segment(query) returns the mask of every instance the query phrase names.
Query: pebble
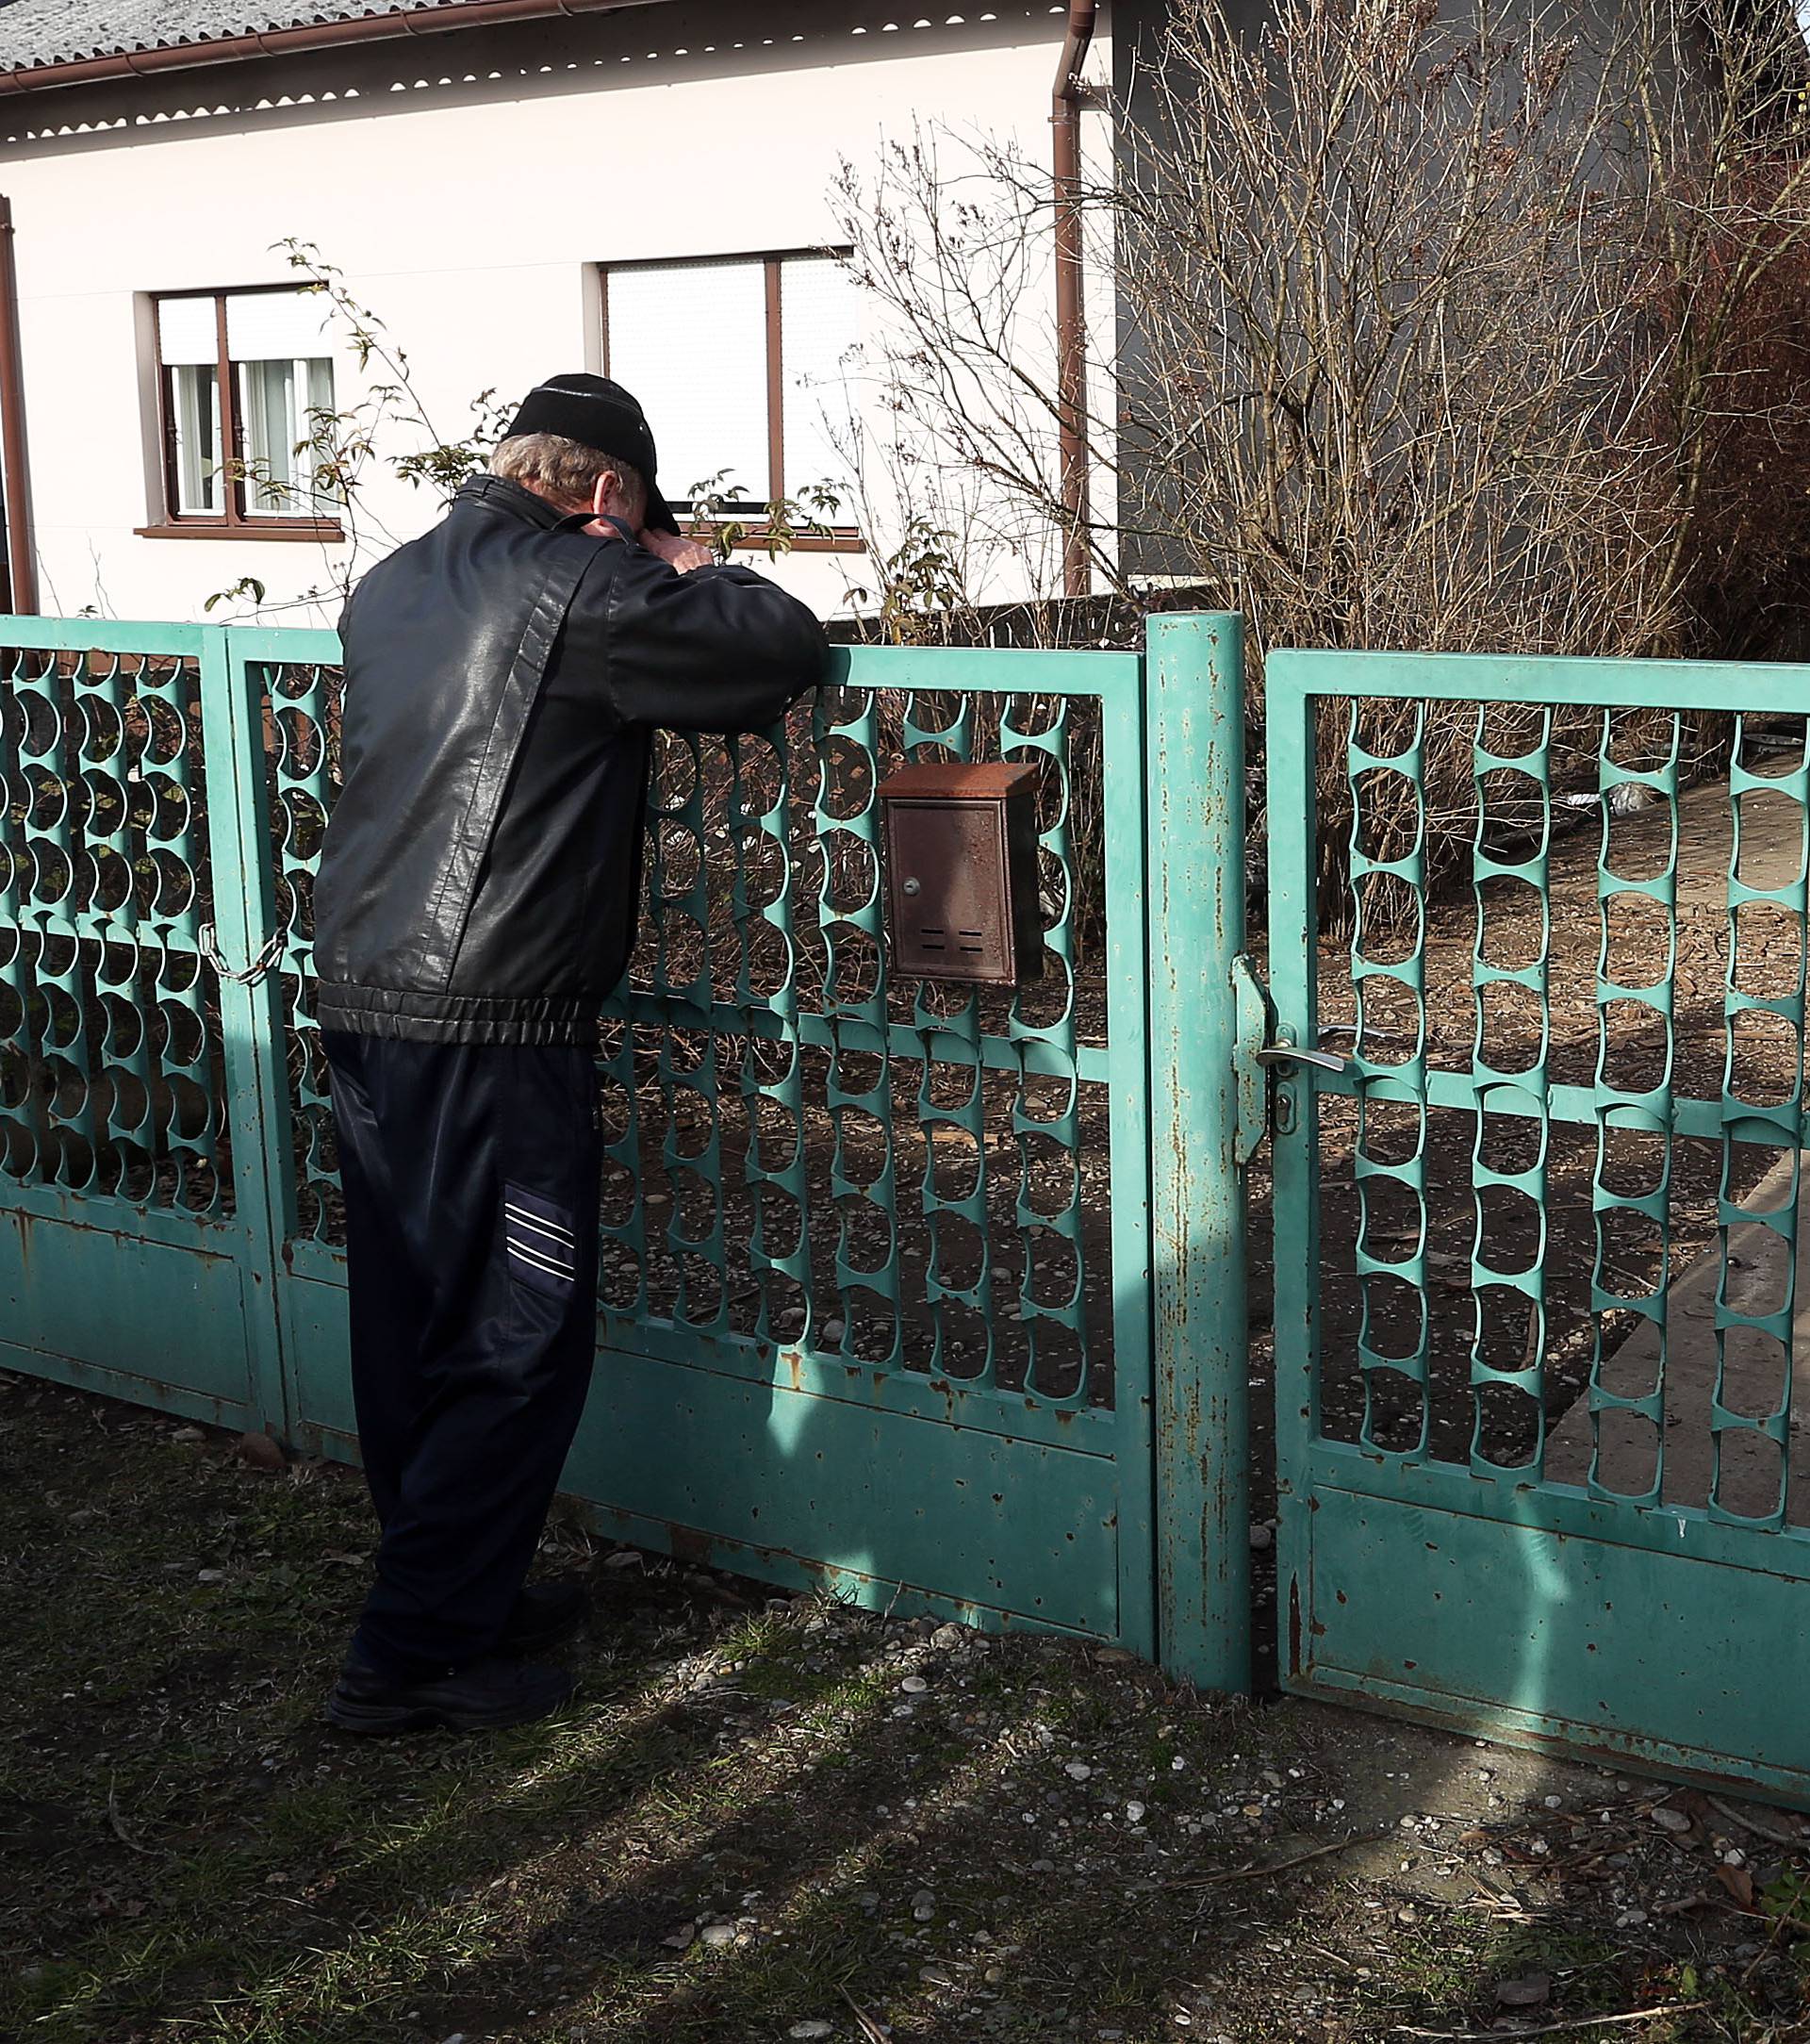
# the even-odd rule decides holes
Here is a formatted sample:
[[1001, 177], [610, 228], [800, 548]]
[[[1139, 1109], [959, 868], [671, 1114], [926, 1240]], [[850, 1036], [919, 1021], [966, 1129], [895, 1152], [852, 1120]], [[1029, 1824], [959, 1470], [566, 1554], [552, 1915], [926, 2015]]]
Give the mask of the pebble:
[[732, 1923], [714, 1923], [705, 1926], [699, 1935], [702, 1942], [713, 1947], [724, 1947], [733, 1942], [736, 1937], [735, 1926]]
[[1084, 1782], [1092, 1776], [1093, 1769], [1088, 1764], [1078, 1761], [1072, 1761], [1065, 1764], [1064, 1772], [1069, 1778], [1077, 1782]]
[[929, 1691], [930, 1684], [923, 1675], [914, 1674], [904, 1677], [899, 1686], [904, 1693], [912, 1695], [921, 1695]]
[[786, 2035], [792, 2039], [819, 2039], [833, 2036], [833, 2023], [824, 2019], [808, 2019], [793, 2024]]
[[186, 1426], [175, 1430], [171, 1437], [173, 1442], [183, 1444], [199, 1444], [205, 1442], [206, 1437], [203, 1429], [194, 1426]]
[[[833, 1318], [824, 1322], [821, 1330], [822, 1339], [829, 1343], [840, 1343], [846, 1331], [846, 1323], [841, 1319]], [[814, 2036], [831, 2034], [827, 2026], [824, 2030], [802, 2033]], [[802, 2034], [795, 2031], [794, 2035]]]
[[946, 1623], [938, 1626], [930, 1637], [930, 1644], [938, 1651], [951, 1651], [963, 1645], [966, 1637], [966, 1629], [953, 1623]]
[[1274, 1542], [1274, 1532], [1266, 1524], [1252, 1524], [1249, 1533], [1249, 1541], [1251, 1549], [1256, 1552], [1263, 1552], [1271, 1548]]
[[1495, 1986], [1495, 2000], [1504, 2008], [1531, 2008], [1540, 2006], [1549, 1999], [1552, 1985], [1550, 1976], [1542, 1972], [1502, 1981]]
[[1690, 1828], [1691, 1819], [1686, 1812], [1669, 1805], [1662, 1805], [1654, 1808], [1652, 1814], [1654, 1821], [1663, 1829], [1675, 1834], [1686, 1832]]
[[689, 1921], [682, 1924], [663, 1938], [662, 1943], [666, 1948], [682, 1951], [687, 1949], [697, 1937], [697, 1926]]
[[1143, 1803], [1133, 1800], [1127, 1803], [1125, 1813], [1127, 1823], [1134, 1825], [1141, 1823], [1145, 1816], [1145, 1806]]
[[913, 1915], [915, 1920], [926, 1922], [932, 1920], [935, 1913], [935, 1897], [932, 1891], [924, 1888], [913, 1896]]
[[214, 1584], [224, 1580], [226, 1572], [217, 1569], [205, 1569], [198, 1572], [197, 1582], [204, 1584]]

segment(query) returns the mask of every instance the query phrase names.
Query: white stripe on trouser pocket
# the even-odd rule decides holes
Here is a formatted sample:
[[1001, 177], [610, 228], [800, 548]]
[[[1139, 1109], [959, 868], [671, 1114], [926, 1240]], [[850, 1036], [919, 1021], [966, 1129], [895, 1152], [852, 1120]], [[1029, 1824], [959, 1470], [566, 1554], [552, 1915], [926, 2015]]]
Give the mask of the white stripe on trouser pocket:
[[575, 1247], [575, 1239], [570, 1231], [531, 1214], [506, 1201], [504, 1211], [509, 1219], [550, 1238], [563, 1247]]
[[510, 1253], [552, 1275], [569, 1279], [575, 1276], [575, 1266], [570, 1263], [562, 1263], [554, 1261], [540, 1250], [513, 1237], [508, 1237], [507, 1246]]
[[576, 1211], [530, 1187], [508, 1181], [501, 1190], [508, 1268], [511, 1281], [566, 1303], [575, 1292], [582, 1261], [580, 1242], [575, 1232]]

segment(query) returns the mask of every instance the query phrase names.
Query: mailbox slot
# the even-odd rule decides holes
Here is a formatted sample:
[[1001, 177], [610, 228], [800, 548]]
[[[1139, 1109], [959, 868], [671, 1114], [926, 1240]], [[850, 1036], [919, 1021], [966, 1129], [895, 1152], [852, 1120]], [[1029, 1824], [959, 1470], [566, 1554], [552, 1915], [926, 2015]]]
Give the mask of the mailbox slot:
[[918, 979], [1011, 986], [1042, 977], [1044, 947], [1038, 891], [1037, 773], [1033, 766], [929, 764], [904, 768], [881, 783], [893, 966], [898, 974]]

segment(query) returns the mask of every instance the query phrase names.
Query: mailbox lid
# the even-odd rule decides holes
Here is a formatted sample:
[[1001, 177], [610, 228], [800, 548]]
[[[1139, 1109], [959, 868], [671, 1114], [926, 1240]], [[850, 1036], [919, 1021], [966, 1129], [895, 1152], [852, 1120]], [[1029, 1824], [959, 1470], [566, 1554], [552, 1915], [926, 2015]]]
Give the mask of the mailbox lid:
[[1039, 770], [1031, 764], [997, 762], [983, 763], [929, 762], [901, 767], [880, 783], [877, 792], [881, 800], [999, 802], [1016, 799], [1035, 791]]

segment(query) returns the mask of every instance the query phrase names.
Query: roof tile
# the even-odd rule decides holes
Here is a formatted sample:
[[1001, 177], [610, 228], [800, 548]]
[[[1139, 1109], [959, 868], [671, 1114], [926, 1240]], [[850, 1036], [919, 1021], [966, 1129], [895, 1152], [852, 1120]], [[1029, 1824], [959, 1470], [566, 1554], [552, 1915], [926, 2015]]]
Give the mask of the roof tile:
[[23, 69], [320, 23], [350, 22], [381, 15], [433, 11], [458, 4], [458, 0], [356, 0], [356, 4], [337, 5], [321, 0], [313, 5], [251, 0], [0, 0], [0, 69]]

